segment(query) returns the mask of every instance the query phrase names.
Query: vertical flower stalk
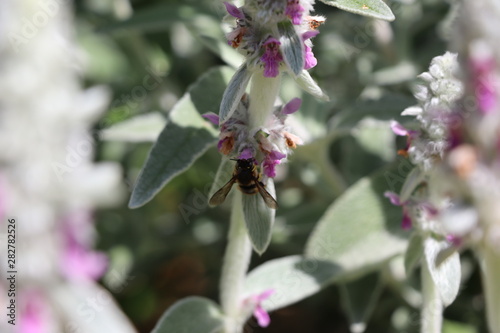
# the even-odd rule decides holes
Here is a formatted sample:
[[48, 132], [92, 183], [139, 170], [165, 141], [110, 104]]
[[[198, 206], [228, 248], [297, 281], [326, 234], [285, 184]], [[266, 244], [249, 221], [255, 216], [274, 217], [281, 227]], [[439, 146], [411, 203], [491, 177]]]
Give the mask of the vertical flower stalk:
[[[408, 158], [417, 166], [408, 176], [399, 196], [389, 191], [385, 194], [394, 205], [402, 206], [403, 210], [402, 228], [408, 230], [413, 228], [413, 232], [420, 236], [414, 239], [421, 239], [423, 252], [421, 275], [423, 302], [421, 312], [421, 333], [441, 333], [443, 308], [453, 301], [457, 294], [460, 280], [460, 269], [457, 251], [442, 263], [436, 263], [437, 253], [447, 246], [453, 249], [453, 244], [445, 241], [448, 235], [440, 221], [440, 214], [449, 207], [449, 200], [445, 195], [435, 194], [441, 191], [436, 182], [432, 180], [434, 171], [438, 168], [451, 144], [448, 139], [456, 103], [463, 94], [463, 86], [456, 76], [458, 69], [457, 55], [448, 52], [433, 59], [428, 71], [418, 76], [421, 81], [416, 87], [415, 96], [419, 103], [403, 111], [402, 115], [415, 117], [416, 129], [408, 129], [393, 120], [391, 126], [395, 134], [407, 137], [407, 146], [397, 153]], [[448, 269], [452, 272], [453, 277], [445, 275]]]
[[500, 228], [498, 203], [500, 199], [500, 171], [498, 167], [500, 160], [500, 50], [496, 42], [500, 36], [499, 32], [493, 28], [500, 18], [500, 4], [494, 0], [474, 1], [468, 0], [463, 2], [457, 22], [452, 44], [461, 54], [461, 68], [463, 80], [466, 90], [456, 113], [457, 118], [461, 120], [453, 128], [449, 140], [453, 143], [444, 158], [444, 162], [436, 177], [441, 177], [446, 174], [449, 185], [444, 190], [451, 194], [456, 205], [455, 212], [462, 212], [458, 216], [451, 209], [449, 215], [455, 219], [448, 218], [443, 220], [444, 227], [459, 241], [462, 247], [468, 246], [473, 248], [480, 262], [486, 306], [489, 331], [495, 333], [500, 332], [500, 288], [498, 282], [500, 271]]
[[[226, 36], [228, 44], [245, 56], [245, 61], [230, 81], [224, 93], [218, 115], [211, 113], [203, 116], [220, 128], [218, 149], [224, 157], [223, 163], [233, 163], [226, 160], [243, 160], [253, 166], [252, 177], [258, 175], [257, 181], [271, 197], [275, 197], [273, 179], [277, 173], [277, 166], [285, 161], [293, 149], [303, 142], [287, 124], [285, 119], [300, 108], [301, 99], [295, 98], [282, 105], [278, 105], [281, 77], [286, 72], [302, 87], [314, 95], [324, 98], [324, 94], [308, 74], [307, 70], [315, 66], [317, 62], [312, 51], [312, 38], [318, 34], [317, 28], [325, 19], [310, 16], [314, 0], [246, 0], [243, 6], [238, 7], [228, 1], [224, 3], [230, 21], [235, 22], [231, 30]], [[270, 241], [276, 206], [274, 198], [264, 201], [258, 196], [251, 196], [237, 192], [233, 199], [231, 221], [220, 286], [222, 308], [226, 316], [226, 333], [240, 333], [247, 319], [253, 314], [261, 326], [268, 326], [270, 319], [260, 304], [274, 291], [267, 290], [258, 295], [244, 296], [242, 288], [253, 248], [260, 254], [265, 251]], [[225, 182], [216, 178], [216, 185]], [[250, 82], [249, 95], [245, 90]]]
[[278, 96], [280, 85], [280, 77], [270, 78], [264, 76], [263, 73], [258, 72], [252, 76], [251, 87], [249, 96], [250, 102], [248, 113], [249, 120], [248, 125], [250, 131], [265, 127], [274, 107], [274, 104]]
[[[424, 177], [407, 177], [413, 179], [413, 186], [405, 184], [408, 193], [412, 191], [425, 179], [431, 203], [436, 207], [435, 225], [437, 229], [434, 233], [447, 240], [449, 244], [447, 248], [440, 249], [437, 258], [448, 258], [451, 254], [455, 255], [457, 249], [468, 247], [474, 249], [480, 263], [484, 290], [489, 331], [495, 333], [500, 332], [500, 289], [498, 282], [500, 271], [500, 230], [498, 201], [500, 201], [500, 156], [499, 152], [500, 142], [500, 48], [495, 46], [500, 35], [494, 27], [500, 18], [500, 5], [497, 1], [489, 0], [479, 1], [467, 0], [462, 2], [461, 12], [456, 21], [455, 34], [452, 40], [452, 46], [459, 52], [461, 61], [455, 71], [462, 80], [463, 92], [459, 98], [452, 100], [447, 113], [438, 112], [439, 117], [434, 120], [445, 119], [441, 122], [423, 117], [418, 108], [410, 108], [406, 113], [415, 115], [422, 120], [427, 134], [426, 140], [421, 141], [422, 132], [407, 132], [410, 147], [406, 152], [426, 170]], [[417, 94], [417, 98], [424, 101], [429, 91], [441, 91], [450, 90], [456, 84], [441, 84], [431, 78], [445, 78], [449, 74], [441, 67], [431, 68], [429, 74], [421, 77], [430, 82], [429, 89], [422, 89]], [[441, 101], [430, 98], [429, 105], [437, 105], [438, 109], [443, 109]], [[409, 198], [402, 194], [401, 201], [410, 204], [415, 197]], [[440, 141], [430, 134], [431, 130], [442, 135]], [[450, 274], [442, 279], [448, 283], [454, 279]], [[433, 324], [431, 315], [428, 324]], [[431, 269], [431, 277], [436, 276]], [[440, 201], [443, 205], [434, 205]]]
[[251, 244], [246, 231], [242, 203], [241, 192], [236, 192], [233, 198], [233, 204], [230, 222], [230, 227], [228, 237], [228, 242], [225, 253], [220, 282], [220, 299], [222, 310], [226, 314], [225, 333], [234, 333], [239, 332], [243, 326], [246, 318], [242, 316], [241, 305], [241, 296], [243, 293], [243, 284], [250, 261], [252, 250]]
[[428, 264], [425, 260], [422, 264], [421, 272], [422, 296], [421, 327], [420, 333], [440, 333], [442, 330], [442, 324], [443, 320], [442, 313], [444, 305], [441, 300], [441, 296], [437, 286], [432, 278]]
[[482, 260], [481, 264], [482, 274], [482, 280], [485, 292], [487, 318], [489, 326], [490, 333], [500, 333], [500, 285], [499, 281], [500, 273], [500, 255], [490, 247], [485, 247], [480, 253]]
[[[119, 166], [109, 163], [93, 163], [94, 139], [89, 133], [92, 125], [104, 111], [109, 98], [107, 90], [100, 87], [83, 90], [80, 81], [81, 74], [78, 68], [78, 50], [73, 41], [70, 8], [63, 2], [56, 4], [57, 10], [38, 1], [24, 0], [4, 0], [0, 6], [4, 20], [0, 24], [0, 53], [2, 57], [0, 64], [0, 89], [3, 93], [0, 97], [0, 193], [1, 221], [16, 220], [16, 258], [9, 267], [1, 266], [0, 289], [5, 290], [6, 271], [15, 271], [16, 305], [15, 327], [18, 333], [39, 332], [65, 332], [77, 329], [86, 332], [97, 332], [101, 329], [97, 323], [98, 317], [106, 317], [112, 332], [131, 333], [135, 330], [110, 297], [96, 282], [107, 270], [107, 257], [93, 249], [96, 239], [92, 213], [96, 207], [117, 204], [121, 196], [121, 172]], [[78, 307], [97, 295], [107, 300], [91, 320], [78, 314]], [[45, 18], [44, 23], [27, 36], [25, 18]], [[9, 331], [13, 326], [4, 319], [0, 323], [0, 332]], [[7, 259], [7, 248], [2, 242], [1, 257]]]

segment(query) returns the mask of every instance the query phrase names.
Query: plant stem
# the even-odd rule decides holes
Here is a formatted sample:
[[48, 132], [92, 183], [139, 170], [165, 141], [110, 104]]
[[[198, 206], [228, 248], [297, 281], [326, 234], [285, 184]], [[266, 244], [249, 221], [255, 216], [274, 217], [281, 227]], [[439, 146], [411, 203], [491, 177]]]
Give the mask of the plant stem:
[[277, 98], [280, 86], [280, 76], [273, 78], [268, 78], [264, 76], [262, 71], [256, 71], [252, 76], [252, 81], [250, 91], [249, 120], [249, 126], [250, 130], [262, 127], [266, 125], [266, 122], [269, 116], [272, 112]]
[[486, 246], [481, 253], [482, 260], [481, 264], [482, 270], [482, 276], [484, 293], [486, 300], [486, 309], [489, 328], [489, 333], [500, 333], [500, 256], [496, 253], [490, 247]]
[[423, 300], [421, 315], [421, 333], [441, 333], [442, 321], [442, 314], [443, 306], [440, 294], [431, 276], [428, 265], [427, 260], [423, 260], [422, 263], [421, 273]]
[[226, 316], [225, 333], [241, 333], [246, 318], [241, 312], [241, 305], [244, 281], [249, 264], [252, 252], [251, 244], [247, 233], [243, 214], [242, 195], [240, 191], [235, 191], [233, 201], [228, 238], [228, 244], [226, 248], [221, 276], [220, 287], [220, 300], [222, 309]]

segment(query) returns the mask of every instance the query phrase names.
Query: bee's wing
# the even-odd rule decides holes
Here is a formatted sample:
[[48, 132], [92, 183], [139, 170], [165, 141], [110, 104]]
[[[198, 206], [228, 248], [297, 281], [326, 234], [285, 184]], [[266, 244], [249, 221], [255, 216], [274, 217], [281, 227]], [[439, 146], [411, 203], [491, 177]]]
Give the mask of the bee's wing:
[[224, 201], [232, 187], [236, 180], [236, 177], [233, 177], [221, 188], [210, 198], [209, 203], [211, 206], [215, 206], [219, 205], [224, 202]]
[[255, 181], [255, 183], [257, 187], [259, 192], [267, 206], [272, 209], [276, 209], [278, 208], [278, 204], [274, 198], [272, 196], [264, 187], [262, 183], [258, 181]]

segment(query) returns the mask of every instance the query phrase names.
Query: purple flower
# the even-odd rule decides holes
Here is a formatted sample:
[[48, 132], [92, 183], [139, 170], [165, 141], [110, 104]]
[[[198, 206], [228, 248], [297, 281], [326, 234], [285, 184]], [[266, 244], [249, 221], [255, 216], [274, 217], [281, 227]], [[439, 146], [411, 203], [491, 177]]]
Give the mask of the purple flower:
[[403, 217], [401, 223], [401, 227], [403, 230], [407, 230], [411, 229], [412, 225], [412, 220], [409, 214], [407, 207], [403, 207]]
[[291, 20], [294, 25], [298, 25], [301, 24], [302, 19], [302, 15], [304, 11], [304, 8], [300, 5], [299, 0], [287, 0], [287, 5], [285, 11], [285, 15], [287, 15]]
[[271, 159], [276, 160], [280, 160], [286, 157], [287, 155], [282, 153], [278, 151], [271, 151], [268, 155]]
[[80, 244], [71, 241], [67, 246], [64, 253], [61, 265], [62, 272], [65, 277], [69, 279], [80, 280], [97, 280], [104, 274], [108, 263], [107, 258], [103, 253], [91, 251]]
[[396, 206], [401, 206], [402, 204], [400, 200], [400, 196], [395, 193], [390, 191], [386, 191], [385, 193], [384, 191], [384, 196], [390, 200], [391, 204], [395, 205]]
[[454, 247], [461, 247], [463, 244], [463, 240], [461, 237], [449, 234], [449, 235], [446, 236], [446, 240], [451, 243]]
[[253, 149], [249, 148], [244, 148], [238, 157], [238, 159], [249, 159], [253, 158], [253, 153], [254, 153]]
[[276, 175], [275, 166], [281, 163], [281, 159], [285, 158], [286, 156], [287, 155], [277, 151], [272, 151], [268, 154], [267, 154], [264, 160], [263, 164], [264, 174], [270, 178], [274, 178]]
[[265, 51], [260, 59], [264, 64], [264, 77], [276, 77], [279, 73], [279, 69], [280, 63], [283, 59], [279, 49], [279, 45], [281, 44], [278, 40], [273, 37], [269, 37], [263, 45], [265, 47]]
[[29, 290], [22, 293], [20, 299], [22, 299], [23, 306], [21, 307], [19, 321], [19, 328], [17, 332], [22, 333], [50, 333], [49, 330], [50, 313], [46, 310], [48, 306], [45, 302], [41, 293], [33, 290]]
[[228, 13], [232, 16], [239, 19], [244, 19], [245, 17], [243, 11], [239, 8], [237, 7], [233, 4], [228, 2], [224, 2], [224, 4]]
[[[317, 64], [317, 60], [313, 54], [311, 46], [306, 43], [304, 43], [305, 62], [304, 67], [306, 70], [316, 66]], [[314, 37], [319, 34], [319, 31], [315, 30], [309, 30], [302, 35], [302, 38], [304, 42], [313, 37]]]
[[390, 124], [391, 128], [391, 129], [394, 133], [395, 134], [399, 136], [409, 136], [415, 133], [415, 131], [410, 130], [406, 129], [403, 125], [402, 126], [399, 122], [392, 120]]
[[385, 197], [389, 199], [392, 204], [396, 206], [402, 206], [403, 208], [403, 215], [401, 225], [402, 229], [407, 230], [411, 228], [412, 226], [412, 221], [408, 211], [408, 209], [406, 205], [409, 204], [409, 201], [401, 202], [399, 195], [395, 193], [390, 191], [386, 191], [384, 194]]
[[497, 99], [495, 93], [496, 92], [494, 72], [495, 68], [495, 61], [493, 57], [489, 56], [483, 56], [474, 58], [469, 61], [473, 76], [473, 84], [475, 91], [476, 98], [479, 109], [484, 115], [494, 110], [497, 105]]
[[315, 67], [317, 64], [317, 60], [314, 55], [312, 51], [312, 48], [307, 45], [306, 44], [304, 48], [305, 54], [305, 58], [304, 69], [307, 69], [305, 70]]
[[255, 304], [255, 308], [253, 312], [254, 317], [257, 319], [259, 326], [263, 327], [267, 327], [270, 323], [270, 318], [268, 313], [264, 309], [261, 304], [272, 295], [276, 291], [273, 289], [269, 289], [259, 294], [251, 296], [246, 299], [245, 302], [251, 302]]
[[302, 103], [302, 100], [299, 98], [294, 98], [288, 102], [282, 109], [282, 114], [287, 115], [291, 114], [297, 111], [300, 107]]
[[102, 276], [108, 266], [107, 258], [103, 253], [91, 251], [90, 249], [92, 238], [89, 237], [92, 231], [90, 216], [87, 212], [79, 212], [71, 215], [64, 223], [66, 223], [63, 233], [64, 247], [60, 264], [62, 274], [68, 279], [77, 280], [96, 280]]
[[202, 117], [208, 120], [215, 125], [219, 126], [219, 116], [216, 114], [212, 112], [208, 112], [208, 113], [203, 114]]

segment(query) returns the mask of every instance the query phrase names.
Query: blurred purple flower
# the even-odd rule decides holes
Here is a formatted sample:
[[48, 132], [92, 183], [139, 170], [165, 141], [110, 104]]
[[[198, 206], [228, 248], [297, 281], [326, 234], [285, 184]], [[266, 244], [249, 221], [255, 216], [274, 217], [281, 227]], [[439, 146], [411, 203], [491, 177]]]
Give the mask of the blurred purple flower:
[[208, 120], [212, 123], [217, 126], [219, 125], [219, 116], [216, 114], [212, 112], [210, 112], [203, 114], [202, 117]]
[[100, 278], [106, 270], [108, 262], [107, 258], [103, 253], [91, 251], [93, 239], [93, 229], [91, 216], [87, 211], [73, 213], [64, 222], [63, 236], [64, 246], [60, 264], [62, 274], [67, 278], [73, 280], [96, 280]]
[[276, 175], [275, 166], [281, 163], [281, 159], [285, 158], [287, 155], [277, 151], [273, 151], [266, 155], [263, 165], [265, 175], [273, 179]]
[[270, 323], [270, 319], [269, 315], [264, 309], [261, 304], [262, 304], [262, 302], [269, 298], [275, 291], [274, 289], [269, 289], [257, 295], [251, 296], [249, 298], [252, 302], [256, 304], [253, 314], [256, 319], [260, 327], [267, 327]]
[[[305, 70], [315, 67], [317, 64], [317, 60], [313, 54], [311, 46], [306, 43], [304, 43], [305, 62], [304, 67]], [[304, 42], [313, 37], [314, 37], [319, 34], [319, 31], [315, 30], [309, 30], [302, 35], [302, 38]]]
[[391, 204], [395, 205], [396, 206], [401, 206], [403, 210], [403, 215], [401, 225], [402, 229], [407, 230], [411, 229], [412, 225], [412, 220], [409, 214], [407, 206], [406, 206], [409, 202], [410, 201], [401, 202], [399, 195], [395, 193], [390, 191], [386, 191], [385, 193], [384, 191], [384, 196], [390, 200]]
[[224, 4], [228, 13], [232, 16], [239, 19], [244, 19], [245, 17], [243, 11], [239, 8], [237, 7], [233, 4], [228, 2], [224, 2]]
[[302, 21], [302, 15], [304, 11], [304, 7], [300, 6], [299, 0], [287, 0], [287, 5], [285, 11], [285, 15], [287, 15], [291, 20], [294, 25], [300, 25]]
[[48, 314], [46, 310], [47, 306], [44, 300], [42, 294], [33, 290], [27, 290], [21, 293], [20, 298], [25, 305], [21, 308], [18, 326], [18, 333], [49, 333], [49, 322], [50, 318], [46, 318]]
[[497, 103], [494, 72], [495, 68], [495, 59], [492, 57], [485, 56], [487, 57], [478, 57], [470, 59], [470, 65], [472, 72], [474, 89], [479, 109], [484, 115], [495, 109]]
[[288, 115], [294, 113], [299, 110], [302, 103], [302, 100], [299, 98], [293, 98], [293, 99], [289, 101], [286, 105], [284, 105], [281, 112], [283, 113], [281, 114]]
[[252, 149], [250, 148], [243, 149], [243, 150], [238, 157], [238, 159], [249, 159], [253, 158], [253, 153], [254, 153]]

